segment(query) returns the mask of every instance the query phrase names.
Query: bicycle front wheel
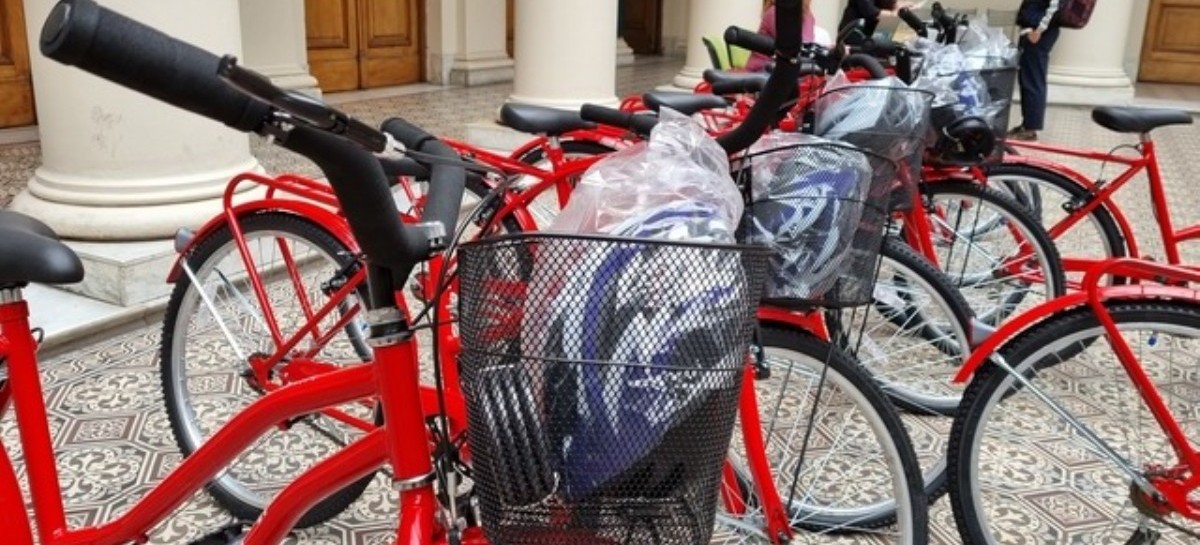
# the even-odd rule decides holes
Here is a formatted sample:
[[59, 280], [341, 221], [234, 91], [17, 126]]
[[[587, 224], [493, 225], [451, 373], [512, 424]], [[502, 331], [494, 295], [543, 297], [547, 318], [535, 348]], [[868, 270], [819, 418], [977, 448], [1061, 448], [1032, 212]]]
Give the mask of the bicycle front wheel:
[[[1088, 307], [1049, 318], [1014, 340], [1001, 352], [1017, 374], [1010, 374], [992, 363], [980, 371], [964, 394], [963, 407], [951, 430], [951, 502], [962, 538], [969, 544], [1096, 544], [1156, 543], [1160, 545], [1194, 543], [1200, 532], [1200, 520], [1157, 505], [1133, 484], [1135, 475], [1152, 482], [1189, 488], [1192, 513], [1200, 512], [1200, 495], [1194, 483], [1186, 484], [1181, 460], [1107, 342], [1096, 342], [1105, 332]], [[1109, 309], [1121, 333], [1193, 448], [1200, 444], [1200, 309], [1192, 304], [1157, 302], [1112, 303]], [[1060, 415], [1038, 393], [1053, 401], [1067, 416]], [[1026, 377], [1030, 385], [1021, 385], [1016, 375]]]
[[[257, 290], [228, 225], [218, 229], [199, 242], [187, 258], [188, 273], [179, 277], [168, 304], [161, 343], [161, 366], [165, 401], [171, 428], [184, 456], [191, 454], [235, 415], [271, 389], [303, 377], [287, 372], [290, 365], [312, 368], [364, 363], [372, 357], [364, 337], [365, 325], [354, 311], [362, 294], [354, 292], [323, 320], [307, 318], [331, 300], [329, 287], [347, 279], [343, 275], [355, 258], [337, 238], [310, 220], [284, 213], [266, 213], [245, 217], [239, 226], [263, 288]], [[305, 416], [284, 429], [276, 428], [261, 437], [206, 487], [210, 495], [235, 518], [254, 521], [276, 493], [319, 460], [324, 459], [361, 434], [361, 430], [323, 413]], [[366, 476], [319, 503], [298, 522], [299, 527], [315, 525], [337, 515], [357, 499], [372, 479]], [[283, 336], [291, 336], [307, 325], [317, 326], [288, 354], [273, 339], [267, 322], [272, 317]], [[337, 408], [367, 426], [375, 422], [372, 406], [366, 402]], [[255, 359], [280, 358], [262, 381], [249, 371]]]
[[[870, 534], [876, 543], [925, 544], [928, 513], [917, 460], [899, 415], [870, 377], [840, 350], [806, 333], [764, 326], [759, 338], [764, 371], [753, 383], [766, 449], [765, 454], [792, 527], [797, 531], [792, 543], [813, 543], [828, 539], [829, 534], [860, 532]], [[712, 543], [772, 543], [765, 534], [760, 503], [753, 496], [753, 480], [739, 423], [728, 457], [736, 479], [726, 479], [725, 486], [736, 487], [735, 496], [749, 497], [745, 511], [734, 515], [728, 510], [718, 513], [718, 527]]]

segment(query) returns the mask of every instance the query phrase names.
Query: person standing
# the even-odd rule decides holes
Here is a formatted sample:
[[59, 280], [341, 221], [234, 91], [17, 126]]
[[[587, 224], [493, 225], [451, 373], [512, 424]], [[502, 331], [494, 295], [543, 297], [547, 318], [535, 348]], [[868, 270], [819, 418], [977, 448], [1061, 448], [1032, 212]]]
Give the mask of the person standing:
[[[803, 43], [809, 43], [815, 41], [815, 19], [810, 8], [811, 0], [802, 0], [802, 7], [801, 35]], [[757, 33], [773, 38], [776, 36], [776, 25], [775, 6], [773, 0], [770, 5], [763, 13]], [[767, 69], [772, 62], [772, 58], [754, 51], [744, 68], [748, 71], [762, 71]]]
[[894, 17], [898, 16], [899, 11], [910, 6], [908, 2], [898, 2], [898, 0], [849, 0], [838, 25], [837, 30], [839, 34], [849, 24], [858, 19], [864, 19], [863, 33], [867, 37], [873, 36], [880, 19], [884, 17]]
[[1055, 22], [1055, 15], [1058, 11], [1060, 0], [1023, 0], [1018, 10], [1017, 23], [1020, 28], [1018, 81], [1021, 92], [1022, 123], [1009, 131], [1008, 137], [1016, 140], [1027, 141], [1037, 141], [1037, 132], [1044, 128], [1047, 99], [1047, 80], [1050, 53], [1059, 36], [1059, 27]]

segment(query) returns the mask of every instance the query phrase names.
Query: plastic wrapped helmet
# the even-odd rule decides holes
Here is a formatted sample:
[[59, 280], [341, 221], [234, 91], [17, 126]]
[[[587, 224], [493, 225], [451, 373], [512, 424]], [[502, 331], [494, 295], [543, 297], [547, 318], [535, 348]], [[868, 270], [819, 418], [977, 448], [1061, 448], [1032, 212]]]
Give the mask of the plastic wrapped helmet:
[[783, 148], [754, 159], [752, 167], [753, 185], [753, 201], [744, 225], [748, 242], [768, 245], [776, 252], [771, 261], [771, 276], [768, 281], [767, 297], [816, 300], [836, 284], [843, 271], [846, 254], [859, 226], [873, 175], [867, 156], [851, 147], [803, 136], [804, 145]]
[[[735, 341], [739, 324], [718, 322], [714, 316], [732, 316], [737, 312], [719, 310], [746, 304], [744, 268], [736, 252], [704, 253], [702, 266], [693, 258], [681, 260], [678, 246], [633, 243], [628, 244], [582, 245], [573, 259], [538, 265], [536, 274], [555, 281], [534, 280], [535, 285], [555, 285], [552, 292], [530, 299], [525, 318], [528, 330], [553, 332], [524, 347], [535, 358], [557, 361], [629, 363], [633, 365], [586, 365], [551, 368], [544, 380], [560, 395], [544, 400], [551, 421], [560, 424], [551, 443], [560, 446], [554, 465], [563, 469], [558, 492], [568, 498], [584, 498], [637, 476], [639, 490], [655, 489], [667, 497], [676, 492], [675, 483], [690, 470], [685, 463], [669, 460], [669, 453], [689, 449], [664, 446], [671, 431], [703, 405], [713, 386], [711, 373], [681, 373], [680, 368], [736, 367], [743, 354]], [[697, 241], [695, 235], [725, 230], [731, 238], [734, 230], [722, 221], [717, 210], [683, 200], [628, 219], [611, 235], [622, 237]]]

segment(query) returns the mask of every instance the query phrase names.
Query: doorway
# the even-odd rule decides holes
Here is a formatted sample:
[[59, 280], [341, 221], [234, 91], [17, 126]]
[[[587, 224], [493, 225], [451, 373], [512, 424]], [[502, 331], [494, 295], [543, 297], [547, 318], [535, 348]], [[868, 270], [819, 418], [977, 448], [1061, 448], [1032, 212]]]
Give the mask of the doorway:
[[663, 0], [619, 0], [619, 35], [624, 37], [626, 42], [636, 55], [656, 55], [662, 53], [662, 36], [661, 31]]
[[323, 92], [345, 91], [415, 83], [423, 80], [423, 42], [421, 34], [423, 16], [421, 0], [305, 0], [306, 36], [310, 70]]
[[34, 124], [36, 120], [27, 42], [22, 0], [0, 0], [0, 128], [25, 126]]
[[1151, 0], [1139, 71], [1139, 81], [1171, 83], [1200, 84], [1200, 31], [1200, 0]]

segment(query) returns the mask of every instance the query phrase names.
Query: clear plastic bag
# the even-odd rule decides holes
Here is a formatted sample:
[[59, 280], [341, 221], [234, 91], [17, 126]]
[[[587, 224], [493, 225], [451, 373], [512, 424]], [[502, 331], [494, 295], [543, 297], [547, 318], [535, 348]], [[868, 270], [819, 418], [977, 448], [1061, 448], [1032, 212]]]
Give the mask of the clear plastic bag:
[[752, 200], [743, 228], [744, 239], [749, 243], [767, 246], [773, 250], [766, 294], [769, 299], [838, 306], [861, 304], [860, 285], [871, 286], [852, 279], [872, 275], [886, 215], [878, 189], [894, 175], [894, 170], [882, 169], [888, 173], [880, 177], [868, 155], [853, 146], [809, 135], [790, 133], [771, 133], [755, 144], [741, 166], [741, 176], [749, 176]]
[[728, 157], [723, 148], [698, 124], [680, 113], [664, 108], [660, 113], [660, 120], [647, 141], [617, 152], [599, 161], [588, 170], [572, 193], [569, 203], [555, 219], [549, 228], [551, 232], [589, 233], [640, 238], [719, 243], [734, 243], [734, 231], [743, 211], [742, 198], [730, 179]]

